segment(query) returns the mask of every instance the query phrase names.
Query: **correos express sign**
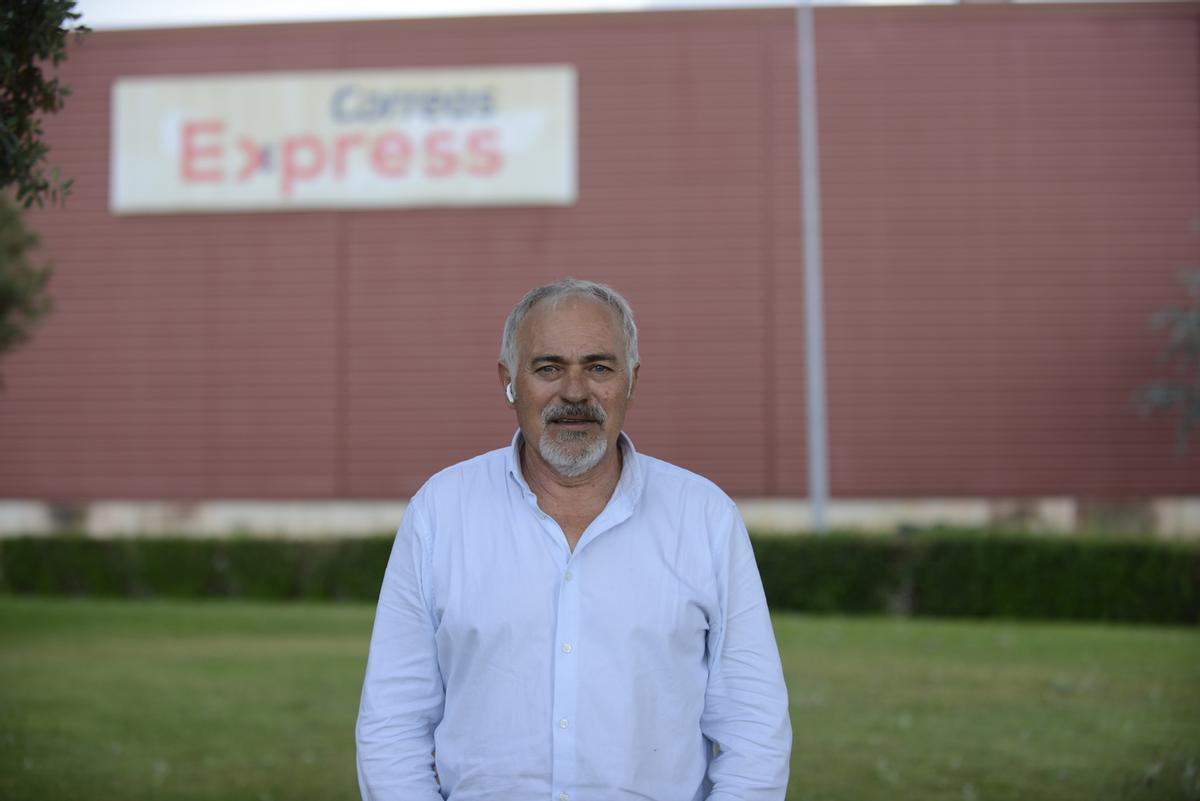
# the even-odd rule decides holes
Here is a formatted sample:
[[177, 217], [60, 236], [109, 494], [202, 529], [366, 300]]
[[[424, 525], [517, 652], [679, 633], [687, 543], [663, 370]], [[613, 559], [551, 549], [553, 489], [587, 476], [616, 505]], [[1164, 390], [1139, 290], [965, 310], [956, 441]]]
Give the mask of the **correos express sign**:
[[269, 73], [121, 79], [114, 84], [110, 208], [118, 213], [422, 206], [569, 205], [576, 197], [575, 72], [567, 65], [465, 69]]

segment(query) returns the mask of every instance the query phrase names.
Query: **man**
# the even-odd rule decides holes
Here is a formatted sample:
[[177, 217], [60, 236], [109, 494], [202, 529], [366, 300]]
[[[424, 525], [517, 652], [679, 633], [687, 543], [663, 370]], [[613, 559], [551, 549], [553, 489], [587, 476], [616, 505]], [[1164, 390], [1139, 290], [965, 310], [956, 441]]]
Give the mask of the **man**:
[[357, 728], [359, 783], [365, 801], [783, 801], [791, 743], [786, 691], [762, 587], [744, 526], [733, 503], [716, 486], [692, 473], [638, 453], [621, 429], [638, 377], [637, 332], [629, 306], [618, 293], [601, 284], [568, 279], [529, 291], [505, 321], [499, 370], [500, 384], [520, 427], [511, 445], [446, 469], [432, 478], [411, 501], [398, 532], [379, 598]]

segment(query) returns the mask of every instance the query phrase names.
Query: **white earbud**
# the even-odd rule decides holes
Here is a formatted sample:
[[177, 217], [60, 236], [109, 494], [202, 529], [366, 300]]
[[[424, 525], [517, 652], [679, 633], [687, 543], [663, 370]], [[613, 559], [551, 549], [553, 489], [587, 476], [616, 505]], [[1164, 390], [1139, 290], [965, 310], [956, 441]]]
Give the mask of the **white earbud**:
[[505, 386], [505, 394], [507, 399], [509, 403], [515, 403], [516, 398], [511, 381]]

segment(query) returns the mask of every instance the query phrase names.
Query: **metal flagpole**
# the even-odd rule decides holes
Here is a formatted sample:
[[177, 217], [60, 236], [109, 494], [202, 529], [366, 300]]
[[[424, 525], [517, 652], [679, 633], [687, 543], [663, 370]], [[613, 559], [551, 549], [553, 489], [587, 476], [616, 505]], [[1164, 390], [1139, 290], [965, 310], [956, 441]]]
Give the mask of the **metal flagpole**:
[[800, 145], [802, 185], [802, 204], [806, 354], [808, 464], [809, 497], [814, 531], [824, 534], [827, 530], [828, 481], [827, 426], [824, 356], [821, 227], [814, 46], [812, 0], [799, 0], [797, 10], [797, 61], [799, 96]]

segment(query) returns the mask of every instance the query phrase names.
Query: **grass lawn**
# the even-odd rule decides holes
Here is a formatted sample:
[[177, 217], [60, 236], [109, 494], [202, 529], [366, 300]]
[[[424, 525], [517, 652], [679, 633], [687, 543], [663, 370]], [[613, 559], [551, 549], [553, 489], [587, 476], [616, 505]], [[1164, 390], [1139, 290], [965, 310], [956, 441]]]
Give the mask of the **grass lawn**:
[[[985, 801], [1045, 799], [1200, 799], [1200, 631], [1179, 629], [826, 618], [780, 615], [775, 619], [792, 699], [795, 748], [789, 801]], [[242, 801], [353, 801], [358, 798], [353, 764], [353, 727], [373, 609], [363, 605], [82, 601], [0, 597], [0, 801]]]

